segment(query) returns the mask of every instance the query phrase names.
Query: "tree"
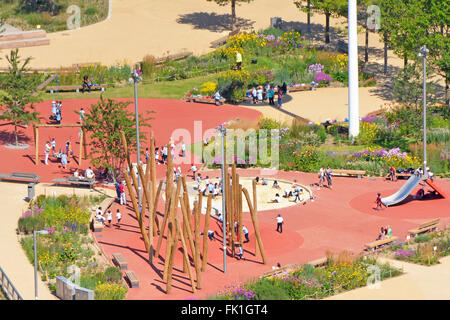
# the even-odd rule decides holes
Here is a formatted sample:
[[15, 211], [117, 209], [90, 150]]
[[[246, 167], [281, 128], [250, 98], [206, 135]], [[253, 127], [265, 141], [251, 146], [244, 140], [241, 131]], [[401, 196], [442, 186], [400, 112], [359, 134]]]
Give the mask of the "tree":
[[335, 16], [343, 15], [344, 10], [347, 8], [347, 0], [311, 0], [307, 1], [303, 0], [295, 0], [294, 3], [299, 9], [309, 14], [313, 12], [317, 12], [325, 15], [326, 20], [325, 27], [325, 43], [330, 43], [330, 38], [329, 34], [330, 28], [330, 17]]
[[236, 20], [237, 22], [236, 15], [236, 4], [241, 2], [248, 3], [254, 0], [206, 0], [212, 2], [213, 1], [217, 3], [217, 4], [221, 6], [225, 6], [231, 4], [231, 8], [232, 24], [232, 31], [236, 30]]
[[[124, 132], [130, 152], [136, 151], [136, 139], [135, 114], [127, 110], [128, 105], [132, 102], [125, 102], [115, 101], [111, 99], [105, 100], [102, 95], [97, 104], [92, 104], [90, 110], [86, 111], [83, 123], [83, 129], [88, 134], [90, 150], [90, 157], [94, 166], [102, 166], [109, 169], [114, 181], [117, 181], [126, 161], [126, 155], [124, 147], [121, 140], [121, 131]], [[150, 127], [148, 121], [153, 118], [145, 118], [139, 114], [139, 127]], [[145, 142], [147, 137], [140, 132], [140, 141]], [[80, 112], [75, 111], [78, 115]]]
[[0, 82], [0, 103], [3, 107], [3, 112], [0, 119], [10, 121], [14, 124], [15, 142], [16, 147], [19, 144], [17, 128], [19, 124], [39, 123], [38, 112], [36, 112], [33, 103], [41, 101], [40, 95], [36, 93], [36, 88], [39, 84], [42, 77], [36, 74], [25, 75], [26, 67], [32, 58], [28, 58], [22, 63], [17, 49], [11, 51], [10, 55], [5, 57], [9, 63], [9, 72], [3, 76]]

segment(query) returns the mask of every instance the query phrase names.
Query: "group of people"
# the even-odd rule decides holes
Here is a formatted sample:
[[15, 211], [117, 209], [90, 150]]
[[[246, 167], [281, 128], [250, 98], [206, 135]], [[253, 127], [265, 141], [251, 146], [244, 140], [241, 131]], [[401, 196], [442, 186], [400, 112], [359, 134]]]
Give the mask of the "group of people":
[[[102, 222], [106, 227], [106, 221], [108, 221], [108, 227], [111, 227], [112, 221], [112, 210], [110, 209], [109, 208], [106, 214], [106, 218], [104, 215], [104, 213], [101, 207], [98, 207], [96, 210], [96, 215], [95, 217], [97, 221]], [[117, 226], [120, 227], [120, 224], [122, 216], [120, 211], [118, 208], [116, 212]]]
[[88, 179], [90, 180], [95, 178], [95, 174], [90, 166], [89, 168], [85, 170], [85, 174], [83, 175], [78, 168], [74, 171], [73, 176], [76, 178], [81, 180]]
[[49, 119], [54, 121], [57, 123], [55, 124], [60, 124], [62, 120], [62, 101], [52, 101], [51, 112]]
[[58, 152], [56, 152], [56, 142], [55, 138], [52, 138], [51, 141], [46, 141], [45, 148], [44, 146], [45, 158], [44, 162], [47, 166], [48, 164], [48, 159], [52, 151], [52, 156], [61, 162], [63, 168], [66, 169], [68, 164], [68, 158], [69, 156], [73, 156], [73, 153], [70, 140], [67, 140], [63, 148], [60, 148]]
[[322, 187], [323, 187], [326, 178], [328, 188], [332, 189], [332, 169], [328, 165], [326, 171], [322, 165], [321, 168], [320, 167], [318, 177], [319, 179], [319, 186]]
[[[166, 145], [159, 147], [155, 147], [155, 160], [157, 164], [167, 164], [168, 155], [170, 150], [172, 160], [176, 159], [176, 151], [175, 153], [176, 148], [175, 144], [172, 138], [171, 139], [169, 147], [168, 149], [167, 145]], [[186, 145], [184, 141], [184, 140], [181, 141], [180, 150], [181, 151], [179, 154], [180, 157], [185, 157], [186, 155]], [[145, 157], [147, 161], [150, 156], [150, 153], [149, 148], [146, 148], [145, 153]]]
[[380, 233], [379, 234], [376, 240], [382, 240], [386, 238], [392, 237], [392, 229], [390, 225], [386, 226], [388, 227], [381, 227]]
[[263, 87], [262, 85], [253, 88], [247, 92], [247, 98], [252, 98], [253, 104], [260, 103], [264, 101], [268, 100], [269, 105], [275, 106], [274, 98], [276, 93], [278, 99], [277, 101], [279, 109], [281, 108], [283, 99], [283, 95], [287, 93], [287, 86], [285, 82], [283, 85], [275, 87], [273, 84], [266, 83]]

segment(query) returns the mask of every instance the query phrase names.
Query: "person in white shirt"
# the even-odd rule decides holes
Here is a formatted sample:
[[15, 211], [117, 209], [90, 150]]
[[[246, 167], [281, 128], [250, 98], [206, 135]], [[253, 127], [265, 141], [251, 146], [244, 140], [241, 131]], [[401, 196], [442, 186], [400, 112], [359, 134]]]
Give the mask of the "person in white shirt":
[[194, 172], [193, 173], [193, 180], [195, 180], [195, 176], [197, 171], [197, 168], [193, 163], [191, 167], [189, 170], [190, 171]]
[[96, 176], [95, 175], [92, 169], [91, 168], [90, 166], [87, 170], [86, 168], [85, 174], [87, 179], [92, 179]]
[[262, 102], [263, 100], [263, 89], [260, 85], [260, 87], [258, 87], [257, 92], [257, 98], [258, 102]]
[[243, 242], [246, 243], [250, 241], [249, 238], [249, 233], [248, 229], [244, 226], [243, 227], [243, 232], [246, 240]]
[[48, 165], [48, 160], [49, 154], [51, 150], [51, 144], [50, 146], [49, 141], [47, 141], [45, 147], [45, 164]]
[[111, 210], [108, 210], [107, 215], [107, 217], [108, 225], [111, 226], [112, 218], [112, 214]]
[[219, 91], [217, 91], [214, 96], [215, 102], [216, 105], [218, 106], [222, 105], [222, 101], [221, 103], [222, 98]]
[[117, 222], [117, 224], [120, 228], [120, 224], [122, 216], [118, 208], [116, 214]]
[[75, 177], [81, 180], [84, 179], [83, 175], [79, 173], [79, 171], [77, 168], [74, 173], [74, 177]]
[[281, 215], [282, 214], [278, 214], [278, 216], [276, 218], [277, 223], [277, 227], [276, 231], [282, 233], [282, 228], [284, 221]]
[[279, 203], [280, 201], [280, 197], [278, 193], [274, 196], [276, 197], [270, 201], [273, 203]]
[[181, 145], [182, 157], [185, 157], [186, 155], [186, 146], [184, 142], [184, 140]]

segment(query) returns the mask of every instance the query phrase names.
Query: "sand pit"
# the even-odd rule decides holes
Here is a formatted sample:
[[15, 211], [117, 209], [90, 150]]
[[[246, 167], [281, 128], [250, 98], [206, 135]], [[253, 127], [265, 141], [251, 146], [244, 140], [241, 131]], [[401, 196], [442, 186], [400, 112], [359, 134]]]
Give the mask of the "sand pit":
[[[300, 204], [310, 199], [312, 192], [307, 186], [295, 182], [296, 186], [300, 187], [304, 191], [300, 195], [300, 202], [295, 203], [295, 197], [283, 198], [285, 190], [294, 191], [293, 186], [294, 182], [282, 180], [277, 180], [280, 187], [279, 189], [273, 188], [273, 179], [267, 179], [268, 185], [257, 184], [257, 197], [258, 201], [257, 205], [258, 212], [284, 208]], [[198, 200], [197, 184], [192, 181], [187, 183], [189, 198], [191, 207], [192, 209], [194, 201]], [[222, 211], [222, 196], [218, 195], [212, 201], [212, 208], [211, 213], [214, 215], [219, 215]], [[252, 200], [253, 193], [252, 188], [252, 178], [240, 178], [239, 180], [241, 185], [247, 189]], [[208, 191], [207, 190], [206, 195], [202, 200], [202, 213], [206, 213]], [[243, 212], [250, 212], [244, 196], [243, 207]], [[280, 203], [272, 203], [271, 200], [275, 198], [277, 192], [280, 196]], [[215, 178], [209, 180], [214, 183], [219, 182], [220, 178], [213, 177]], [[202, 191], [206, 184], [203, 180], [200, 188]]]

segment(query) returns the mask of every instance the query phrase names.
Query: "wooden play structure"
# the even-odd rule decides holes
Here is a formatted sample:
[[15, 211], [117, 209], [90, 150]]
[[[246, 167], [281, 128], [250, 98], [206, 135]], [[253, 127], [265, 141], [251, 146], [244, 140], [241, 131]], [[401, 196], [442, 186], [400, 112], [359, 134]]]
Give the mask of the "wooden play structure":
[[[172, 287], [172, 277], [176, 252], [181, 246], [183, 257], [183, 272], [188, 274], [190, 281], [190, 286], [193, 293], [202, 288], [202, 272], [206, 271], [208, 260], [208, 230], [211, 218], [212, 194], [208, 195], [206, 201], [206, 213], [202, 219], [203, 196], [200, 190], [191, 210], [185, 176], [180, 176], [174, 181], [174, 168], [171, 153], [168, 152], [166, 182], [160, 181], [157, 186], [154, 136], [152, 131], [150, 137], [150, 153], [144, 171], [142, 163], [137, 163], [135, 171], [131, 161], [126, 139], [122, 131], [122, 142], [126, 152], [128, 170], [123, 172], [127, 187], [145, 246], [151, 264], [155, 267], [155, 259], [161, 259], [164, 265], [161, 275], [166, 284], [166, 293], [170, 295]], [[265, 265], [267, 261], [259, 229], [257, 217], [256, 181], [253, 182], [253, 202], [250, 198], [249, 192], [239, 184], [239, 176], [236, 172], [236, 165], [233, 163], [230, 174], [227, 164], [226, 176], [224, 180], [224, 187], [226, 191], [227, 251], [229, 255], [235, 256], [235, 248], [244, 246], [243, 238], [243, 220], [242, 204], [245, 198], [248, 204], [256, 238], [256, 242], [254, 250], [255, 256], [260, 255]], [[165, 203], [162, 221], [158, 219], [157, 210], [159, 199], [163, 190], [164, 185]], [[141, 209], [138, 203], [138, 179], [140, 179], [143, 190]], [[237, 221], [237, 232], [233, 229]], [[163, 248], [163, 239], [165, 239], [165, 248]]]
[[[87, 150], [86, 135], [83, 128], [81, 124], [34, 124], [33, 129], [35, 145], [35, 165], [38, 166], [39, 164], [39, 128], [43, 127], [45, 128], [49, 128], [72, 127], [80, 127], [80, 151], [78, 159], [79, 164], [81, 167], [83, 158], [83, 156], [86, 161], [87, 157]], [[84, 150], [84, 155], [83, 153]]]

